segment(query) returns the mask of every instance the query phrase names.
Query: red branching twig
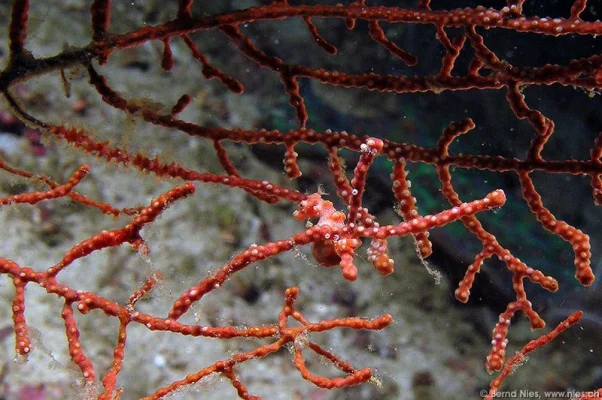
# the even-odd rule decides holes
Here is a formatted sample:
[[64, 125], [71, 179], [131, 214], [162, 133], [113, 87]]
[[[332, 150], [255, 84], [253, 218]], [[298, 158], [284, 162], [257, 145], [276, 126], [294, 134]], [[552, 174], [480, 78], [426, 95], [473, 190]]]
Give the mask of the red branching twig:
[[505, 378], [513, 372], [517, 366], [523, 362], [528, 354], [548, 344], [563, 332], [580, 321], [584, 312], [578, 311], [568, 317], [550, 332], [537, 338], [527, 343], [521, 350], [517, 351], [515, 355], [506, 361], [499, 375], [491, 382], [490, 389], [486, 398], [486, 400], [491, 400], [495, 397]]
[[[534, 171], [588, 176], [595, 201], [602, 204], [602, 135], [594, 141], [589, 160], [546, 160], [542, 154], [556, 127], [553, 120], [529, 105], [522, 91], [528, 87], [556, 84], [590, 91], [602, 89], [602, 56], [595, 54], [557, 65], [520, 67], [502, 59], [489, 47], [481, 33], [484, 29], [504, 29], [516, 32], [553, 36], [568, 35], [595, 36], [602, 34], [602, 22], [581, 20], [587, 0], [574, 0], [568, 18], [528, 16], [523, 11], [525, 0], [509, 0], [501, 10], [482, 7], [432, 10], [430, 0], [419, 0], [413, 8], [372, 6], [361, 0], [335, 5], [291, 5], [285, 0], [277, 0], [265, 5], [208, 16], [194, 16], [192, 0], [179, 0], [175, 19], [116, 35], [111, 33], [111, 0], [94, 0], [90, 8], [92, 33], [90, 45], [45, 58], [37, 58], [26, 49], [29, 13], [29, 0], [13, 0], [9, 32], [9, 63], [0, 73], [0, 92], [19, 119], [107, 164], [121, 164], [164, 179], [178, 179], [186, 182], [160, 195], [147, 206], [121, 210], [73, 191], [91, 169], [84, 164], [62, 185], [50, 178], [14, 167], [0, 159], [0, 169], [12, 175], [44, 183], [49, 189], [0, 197], [0, 207], [54, 200], [65, 197], [114, 216], [125, 213], [131, 220], [121, 228], [99, 232], [75, 244], [47, 271], [22, 266], [0, 254], [0, 273], [11, 279], [15, 290], [11, 303], [17, 353], [25, 357], [33, 349], [25, 314], [27, 284], [36, 284], [64, 301], [62, 312], [69, 355], [89, 384], [97, 380], [93, 363], [82, 350], [74, 308], [83, 315], [95, 309], [120, 320], [111, 366], [102, 379], [104, 390], [99, 399], [119, 398], [122, 389], [117, 387], [117, 378], [124, 365], [128, 324], [136, 323], [150, 330], [219, 339], [244, 338], [265, 340], [249, 351], [241, 351], [155, 391], [148, 399], [157, 399], [215, 373], [226, 377], [242, 399], [255, 399], [235, 370], [248, 360], [265, 357], [291, 345], [294, 365], [304, 379], [321, 388], [341, 388], [370, 381], [374, 375], [369, 368], [358, 369], [310, 340], [311, 335], [335, 329], [382, 330], [393, 322], [388, 314], [371, 320], [351, 317], [311, 322], [294, 306], [300, 289], [293, 287], [286, 289], [284, 304], [274, 324], [244, 328], [194, 325], [178, 321], [201, 298], [225, 284], [233, 275], [261, 261], [271, 259], [298, 246], [311, 245], [314, 258], [323, 267], [341, 266], [343, 277], [351, 282], [359, 278], [355, 255], [365, 237], [370, 239], [368, 258], [383, 277], [392, 273], [394, 262], [388, 255], [388, 239], [412, 235], [422, 258], [429, 257], [433, 251], [428, 232], [458, 219], [482, 245], [454, 293], [459, 301], [467, 302], [477, 274], [487, 259], [498, 257], [512, 274], [511, 284], [516, 296], [499, 316], [486, 365], [488, 372], [501, 371], [491, 384], [489, 396], [493, 397], [509, 373], [529, 353], [545, 345], [580, 320], [582, 313], [577, 311], [548, 334], [530, 342], [512, 358], [505, 360], [508, 330], [512, 318], [520, 310], [528, 317], [532, 328], [543, 328], [545, 323], [526, 296], [525, 278], [551, 292], [558, 290], [557, 280], [526, 264], [509, 251], [478, 221], [476, 214], [505, 204], [505, 192], [496, 189], [481, 200], [464, 201], [452, 184], [452, 167], [516, 173], [524, 200], [543, 228], [567, 241], [572, 247], [577, 280], [586, 287], [593, 283], [589, 237], [578, 228], [556, 218], [545, 205], [530, 176]], [[299, 206], [293, 215], [298, 221], [315, 220], [306, 227], [287, 238], [255, 244], [239, 252], [213, 274], [186, 289], [172, 305], [166, 317], [138, 312], [135, 303], [153, 289], [162, 274], [157, 270], [123, 305], [93, 292], [86, 292], [60, 283], [57, 274], [96, 251], [127, 244], [143, 254], [151, 250], [139, 232], [154, 221], [167, 207], [196, 191], [193, 182], [242, 189], [251, 196], [271, 204], [282, 200]], [[321, 132], [308, 128], [309, 114], [300, 84], [305, 79], [324, 85], [400, 93], [482, 90], [505, 90], [507, 104], [518, 120], [526, 120], [535, 134], [524, 159], [472, 154], [450, 154], [452, 141], [476, 128], [470, 117], [450, 123], [433, 148], [328, 130]], [[183, 120], [180, 115], [193, 99], [184, 92], [167, 114], [157, 111], [117, 91], [95, 63], [105, 64], [112, 54], [152, 42], [163, 44], [162, 69], [169, 72], [175, 67], [174, 48], [182, 40], [191, 58], [198, 62], [205, 79], [216, 79], [236, 95], [244, 91], [243, 84], [208, 61], [193, 38], [194, 33], [211, 30], [220, 31], [234, 48], [256, 66], [277, 75], [297, 119], [297, 128], [289, 131], [211, 127]], [[90, 84], [105, 104], [129, 116], [212, 143], [224, 175], [196, 171], [177, 162], [165, 163], [163, 154], [153, 157], [95, 139], [84, 130], [38, 119], [22, 106], [11, 90], [37, 76], [74, 67], [86, 68]], [[438, 71], [434, 75], [357, 73], [291, 63], [273, 54], [241, 30], [241, 24], [302, 18], [313, 41], [330, 55], [338, 51], [319, 31], [313, 20], [344, 20], [350, 30], [360, 21], [367, 21], [369, 38], [411, 68], [420, 64], [420, 58], [391, 41], [382, 26], [386, 23], [430, 25], [436, 34], [435, 39], [444, 50]], [[348, 211], [340, 211], [320, 193], [307, 194], [266, 181], [246, 179], [231, 160], [222, 142], [228, 141], [251, 145], [259, 143], [284, 146], [284, 171], [291, 180], [301, 176], [297, 150], [304, 144], [322, 146], [328, 153], [328, 166], [338, 194]], [[392, 190], [404, 222], [382, 226], [364, 205], [369, 170], [378, 157], [388, 158], [392, 165]], [[452, 207], [432, 215], [420, 215], [406, 168], [408, 163], [432, 164], [436, 169], [442, 193]], [[332, 378], [312, 374], [303, 354], [310, 350], [323, 357], [345, 375]], [[344, 148], [360, 155], [349, 181], [338, 152]], [[458, 71], [456, 64], [470, 43], [472, 48], [467, 71]], [[288, 326], [289, 317], [297, 321], [296, 326]]]

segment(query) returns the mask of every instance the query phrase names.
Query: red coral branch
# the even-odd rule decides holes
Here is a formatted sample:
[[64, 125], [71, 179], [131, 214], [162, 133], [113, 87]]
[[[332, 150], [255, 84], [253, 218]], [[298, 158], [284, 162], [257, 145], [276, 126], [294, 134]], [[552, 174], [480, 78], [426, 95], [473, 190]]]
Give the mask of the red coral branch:
[[[99, 398], [110, 399], [121, 396], [116, 380], [124, 365], [128, 325], [135, 322], [149, 330], [220, 339], [243, 338], [268, 340], [249, 351], [241, 351], [155, 391], [148, 399], [157, 399], [212, 374], [222, 374], [243, 399], [256, 399], [234, 370], [248, 360], [265, 357], [291, 344], [293, 363], [303, 378], [321, 388], [341, 388], [371, 381], [373, 374], [369, 368], [358, 369], [310, 340], [310, 335], [339, 328], [381, 331], [393, 322], [389, 314], [370, 320], [352, 317], [310, 322], [294, 307], [300, 289], [288, 287], [276, 324], [243, 328], [193, 325], [178, 321], [193, 305], [227, 282], [233, 275], [261, 261], [272, 259], [299, 246], [311, 245], [314, 258], [323, 267], [341, 266], [343, 277], [352, 282], [358, 278], [356, 253], [365, 237], [370, 239], [368, 258], [383, 277], [392, 273], [394, 262], [388, 255], [388, 238], [412, 235], [422, 259], [433, 253], [428, 231], [458, 220], [482, 245], [454, 293], [460, 302], [467, 302], [477, 274], [487, 259], [498, 257], [512, 274], [511, 284], [516, 297], [498, 317], [486, 366], [488, 372], [501, 371], [491, 384], [489, 396], [493, 396], [513, 367], [529, 353], [546, 344], [580, 320], [582, 313], [577, 311], [548, 334], [528, 343], [517, 355], [505, 361], [509, 325], [516, 312], [523, 311], [534, 329], [546, 326], [528, 298], [524, 278], [553, 293], [558, 289], [558, 280], [522, 262], [482, 225], [475, 214], [502, 206], [506, 200], [504, 192], [496, 189], [481, 200], [464, 201], [452, 183], [452, 168], [461, 168], [516, 173], [522, 189], [522, 197], [542, 227], [568, 242], [572, 248], [577, 280], [586, 287], [594, 283], [589, 237], [578, 228], [556, 218], [545, 205], [530, 176], [535, 171], [589, 177], [594, 199], [602, 204], [602, 135], [595, 140], [588, 160], [546, 160], [542, 155], [556, 128], [553, 120], [529, 105], [522, 91], [528, 87], [556, 84], [591, 91], [602, 89], [602, 56], [595, 54], [557, 65], [517, 66], [497, 55], [480, 32], [488, 28], [556, 37], [562, 35], [596, 36], [602, 34], [602, 22], [581, 19], [587, 7], [586, 0], [574, 0], [568, 18], [524, 15], [524, 0], [509, 0], [503, 9], [481, 7], [433, 10], [430, 0], [419, 0], [414, 8], [370, 6], [363, 0], [334, 5], [292, 5], [286, 0], [216, 15], [194, 16], [192, 0], [179, 0], [175, 19], [119, 34], [111, 34], [112, 1], [94, 0], [90, 8], [91, 44], [46, 58], [36, 57], [27, 51], [29, 0], [13, 0], [8, 34], [9, 62], [0, 72], [0, 91], [11, 109], [24, 122], [106, 164], [122, 164], [162, 179], [180, 179], [186, 182], [153, 199], [148, 206], [120, 209], [73, 191], [91, 169], [83, 164], [64, 185], [0, 161], [0, 169], [12, 175], [44, 183], [49, 189], [0, 197], [0, 207], [53, 200], [65, 197], [115, 216], [125, 213], [131, 221], [121, 228], [98, 232], [73, 245], [62, 258], [43, 273], [0, 257], [0, 273], [11, 279], [15, 290], [11, 307], [17, 353], [24, 356], [32, 352], [30, 330], [25, 317], [26, 287], [31, 282], [64, 300], [62, 312], [70, 359], [79, 367], [86, 382], [95, 382], [97, 376], [92, 362], [82, 350], [73, 304], [82, 315], [96, 309], [120, 321], [111, 365], [102, 379], [104, 391]], [[161, 274], [156, 272], [122, 305], [101, 295], [60, 284], [57, 274], [96, 251], [128, 244], [143, 254], [151, 250], [139, 232], [158, 218], [167, 207], [196, 191], [193, 182], [237, 188], [269, 204], [284, 201], [298, 205], [294, 219], [315, 221], [287, 238], [250, 246], [238, 253], [213, 274], [185, 290], [171, 306], [166, 318], [136, 311], [136, 302], [154, 288]], [[383, 138], [309, 129], [309, 109], [300, 87], [304, 79], [324, 85], [404, 94], [422, 92], [435, 93], [474, 90], [505, 90], [507, 103], [516, 118], [528, 122], [535, 133], [524, 159], [472, 154], [451, 154], [449, 149], [454, 140], [476, 128], [470, 117], [450, 123], [433, 148]], [[219, 80], [231, 93], [242, 94], [243, 84], [208, 61], [191, 35], [210, 30], [221, 32], [234, 49], [258, 67], [277, 76], [297, 118], [297, 128], [289, 131], [214, 127], [183, 120], [180, 115], [193, 99], [184, 92], [166, 114], [115, 90], [96, 63], [104, 64], [116, 53], [157, 41], [163, 48], [160, 64], [165, 72], [175, 71], [174, 51], [180, 38], [206, 78]], [[130, 117], [211, 142], [225, 175], [196, 171], [178, 162], [164, 163], [164, 153], [153, 157], [95, 139], [82, 129], [70, 128], [63, 122], [47, 122], [35, 117], [15, 96], [17, 86], [38, 76], [59, 71], [82, 66], [87, 72], [90, 84], [105, 104]], [[403, 74], [356, 73], [292, 63], [274, 54], [240, 27], [244, 24], [301, 18], [314, 42], [332, 56], [338, 51], [319, 31], [313, 20], [321, 18], [328, 24], [339, 18], [352, 30], [358, 21], [367, 21], [369, 38], [410, 67], [420, 66], [420, 58], [392, 42], [381, 25], [387, 23], [404, 25], [430, 25], [436, 33], [435, 40], [444, 50], [437, 73], [430, 75], [419, 72]], [[348, 210], [340, 211], [321, 193], [305, 193], [264, 180], [246, 179], [231, 160], [223, 141], [253, 145], [259, 143], [284, 146], [284, 171], [291, 180], [302, 176], [298, 150], [305, 144], [325, 148], [338, 195]], [[404, 222], [382, 226], [364, 205], [368, 172], [379, 156], [392, 163], [392, 190]], [[408, 178], [407, 162], [435, 165], [442, 193], [452, 207], [432, 215], [420, 215]], [[311, 373], [303, 354], [309, 349], [333, 364], [345, 376], [330, 378]], [[339, 152], [342, 148], [360, 155], [349, 182]], [[458, 65], [464, 53], [470, 53], [465, 72]], [[297, 326], [288, 326], [289, 317], [297, 321]]]

